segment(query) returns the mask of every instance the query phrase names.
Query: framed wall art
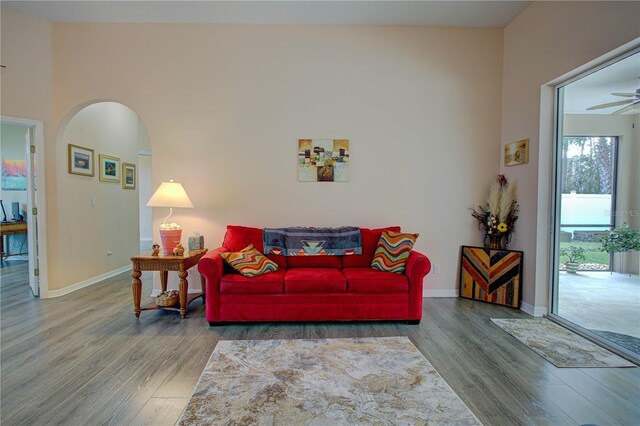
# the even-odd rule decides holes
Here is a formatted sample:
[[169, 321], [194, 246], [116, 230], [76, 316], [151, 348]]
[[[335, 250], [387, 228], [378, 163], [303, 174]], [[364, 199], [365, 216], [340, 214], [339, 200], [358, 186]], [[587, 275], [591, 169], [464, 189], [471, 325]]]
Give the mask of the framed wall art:
[[299, 139], [298, 144], [297, 164], [298, 170], [298, 181], [303, 182], [349, 182], [349, 166], [350, 162], [349, 139]]
[[121, 173], [120, 158], [101, 154], [99, 156], [99, 181], [121, 183]]
[[92, 149], [86, 148], [71, 144], [68, 144], [68, 173], [73, 174], [94, 177], [94, 152]]
[[459, 297], [497, 304], [519, 309], [521, 305], [522, 293], [523, 251], [499, 250], [482, 247], [461, 246], [460, 287]]
[[511, 166], [528, 163], [529, 151], [529, 139], [524, 139], [522, 140], [505, 145], [505, 151], [504, 166]]
[[123, 162], [122, 165], [122, 187], [125, 189], [130, 189], [134, 190], [136, 187], [136, 166], [135, 164]]
[[26, 190], [27, 179], [26, 166], [26, 160], [22, 159], [2, 159], [1, 164], [2, 179], [1, 190], [13, 190], [22, 191]]

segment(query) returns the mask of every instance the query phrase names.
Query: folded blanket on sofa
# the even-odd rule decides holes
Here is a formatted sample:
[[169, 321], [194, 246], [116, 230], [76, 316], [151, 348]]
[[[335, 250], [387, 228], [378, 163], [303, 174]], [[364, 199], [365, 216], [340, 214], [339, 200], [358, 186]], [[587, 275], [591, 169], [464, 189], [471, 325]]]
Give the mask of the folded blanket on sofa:
[[360, 228], [347, 226], [346, 227], [328, 228], [297, 227], [277, 228], [263, 228], [263, 241], [265, 254], [274, 254], [288, 256], [311, 256], [334, 255], [350, 255], [362, 253], [362, 246]]

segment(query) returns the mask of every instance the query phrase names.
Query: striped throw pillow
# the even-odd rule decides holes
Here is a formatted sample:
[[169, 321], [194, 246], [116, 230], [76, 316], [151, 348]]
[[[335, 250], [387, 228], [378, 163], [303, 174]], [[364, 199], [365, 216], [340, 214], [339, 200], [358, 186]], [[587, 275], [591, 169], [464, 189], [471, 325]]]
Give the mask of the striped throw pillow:
[[398, 233], [391, 231], [383, 231], [379, 240], [372, 262], [371, 267], [381, 271], [404, 274], [407, 260], [415, 242], [419, 234]]
[[276, 263], [270, 260], [257, 250], [254, 246], [251, 244], [239, 252], [229, 252], [221, 253], [220, 255], [228, 264], [245, 277], [253, 277], [261, 275], [265, 273], [276, 271], [278, 267]]

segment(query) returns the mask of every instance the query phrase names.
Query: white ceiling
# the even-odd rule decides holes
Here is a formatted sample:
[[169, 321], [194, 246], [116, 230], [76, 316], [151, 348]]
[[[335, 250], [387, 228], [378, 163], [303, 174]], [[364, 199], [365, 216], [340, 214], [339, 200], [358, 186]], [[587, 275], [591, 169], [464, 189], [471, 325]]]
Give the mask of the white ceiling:
[[[635, 54], [565, 86], [564, 93], [564, 112], [571, 114], [609, 114], [623, 107], [624, 105], [595, 110], [587, 111], [588, 107], [606, 103], [631, 99], [612, 95], [611, 93], [618, 92], [634, 93], [640, 86], [640, 53]], [[637, 109], [627, 113], [639, 113]]]
[[24, 14], [54, 22], [137, 23], [176, 23], [281, 24], [351, 24], [396, 25], [460, 26], [471, 27], [504, 27], [529, 5], [531, 1], [460, 1], [456, 0], [442, 1], [370, 1], [362, 0], [340, 1], [195, 1], [155, 0], [133, 1], [2, 1], [2, 6]]

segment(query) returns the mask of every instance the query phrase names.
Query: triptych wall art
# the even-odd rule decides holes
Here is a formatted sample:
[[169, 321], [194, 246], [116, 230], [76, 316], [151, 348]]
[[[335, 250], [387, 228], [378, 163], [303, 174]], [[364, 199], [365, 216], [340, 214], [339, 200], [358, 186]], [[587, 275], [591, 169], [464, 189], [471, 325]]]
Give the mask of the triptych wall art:
[[[120, 158], [100, 153], [98, 162], [99, 168], [99, 181], [106, 182], [121, 183], [124, 189], [136, 189], [136, 165], [131, 163], [121, 163]], [[68, 173], [78, 175], [92, 177], [95, 175], [94, 168], [95, 161], [94, 150], [72, 144], [68, 144]]]
[[350, 159], [349, 144], [349, 139], [299, 139], [298, 144], [298, 181], [303, 182], [348, 182], [350, 177], [349, 172]]

